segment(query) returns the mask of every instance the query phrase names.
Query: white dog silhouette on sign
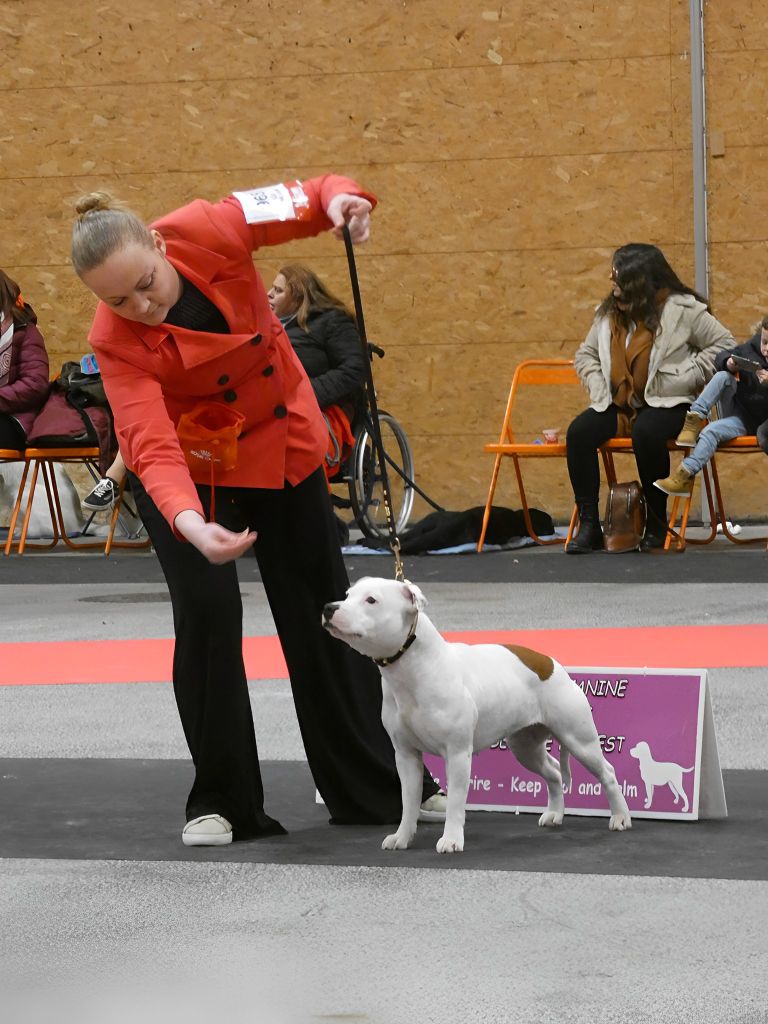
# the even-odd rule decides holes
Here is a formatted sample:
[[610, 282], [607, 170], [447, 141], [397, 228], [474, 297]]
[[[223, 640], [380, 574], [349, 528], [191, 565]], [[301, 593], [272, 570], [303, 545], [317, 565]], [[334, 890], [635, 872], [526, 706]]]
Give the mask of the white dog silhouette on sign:
[[676, 805], [682, 797], [683, 802], [682, 813], [686, 813], [689, 808], [689, 801], [684, 789], [683, 775], [694, 771], [693, 767], [686, 769], [674, 762], [662, 762], [654, 760], [648, 742], [640, 741], [630, 749], [630, 755], [639, 761], [640, 773], [646, 790], [645, 809], [650, 809], [655, 786], [669, 786]]

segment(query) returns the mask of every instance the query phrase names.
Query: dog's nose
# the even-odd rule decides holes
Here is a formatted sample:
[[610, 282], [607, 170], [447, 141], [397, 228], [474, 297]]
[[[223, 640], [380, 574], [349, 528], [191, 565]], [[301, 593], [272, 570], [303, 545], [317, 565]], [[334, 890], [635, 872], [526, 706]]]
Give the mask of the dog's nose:
[[338, 607], [338, 603], [329, 603], [324, 606], [322, 616], [324, 624], [330, 621]]

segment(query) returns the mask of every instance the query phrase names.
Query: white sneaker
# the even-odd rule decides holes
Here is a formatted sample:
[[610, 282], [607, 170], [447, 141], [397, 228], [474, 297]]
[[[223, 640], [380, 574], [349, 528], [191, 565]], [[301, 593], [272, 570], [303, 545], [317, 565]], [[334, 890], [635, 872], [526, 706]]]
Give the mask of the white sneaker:
[[221, 846], [230, 844], [232, 840], [232, 827], [229, 821], [221, 815], [215, 814], [207, 814], [187, 822], [182, 832], [182, 841], [185, 846]]
[[447, 802], [447, 796], [441, 789], [421, 804], [418, 819], [420, 821], [431, 821], [444, 822], [446, 818]]

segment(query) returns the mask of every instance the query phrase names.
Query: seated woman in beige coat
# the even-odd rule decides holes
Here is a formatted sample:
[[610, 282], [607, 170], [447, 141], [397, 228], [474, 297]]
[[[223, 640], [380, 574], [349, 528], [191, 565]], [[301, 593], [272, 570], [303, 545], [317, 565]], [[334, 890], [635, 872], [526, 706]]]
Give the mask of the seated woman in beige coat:
[[648, 524], [642, 547], [643, 551], [664, 546], [667, 495], [653, 486], [655, 480], [668, 476], [670, 464], [667, 442], [678, 436], [691, 403], [713, 374], [716, 354], [734, 345], [732, 334], [710, 314], [707, 301], [681, 282], [657, 246], [637, 242], [619, 248], [612, 257], [610, 293], [598, 307], [591, 330], [575, 355], [575, 368], [590, 397], [590, 406], [569, 425], [566, 438], [568, 470], [580, 516], [579, 532], [566, 548], [566, 553], [579, 554], [602, 549], [603, 539], [598, 510], [600, 477], [597, 448], [613, 437], [631, 437], [639, 476], [648, 507]]

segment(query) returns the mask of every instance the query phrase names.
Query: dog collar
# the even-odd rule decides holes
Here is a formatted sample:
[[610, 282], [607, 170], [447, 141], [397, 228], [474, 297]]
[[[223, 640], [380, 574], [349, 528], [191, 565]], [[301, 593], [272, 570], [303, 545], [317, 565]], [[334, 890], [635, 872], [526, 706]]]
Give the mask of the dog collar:
[[418, 610], [417, 612], [408, 635], [402, 646], [395, 654], [389, 657], [379, 659], [373, 658], [374, 662], [379, 666], [384, 667], [391, 665], [401, 658], [413, 643], [416, 638], [416, 628], [418, 620]]

